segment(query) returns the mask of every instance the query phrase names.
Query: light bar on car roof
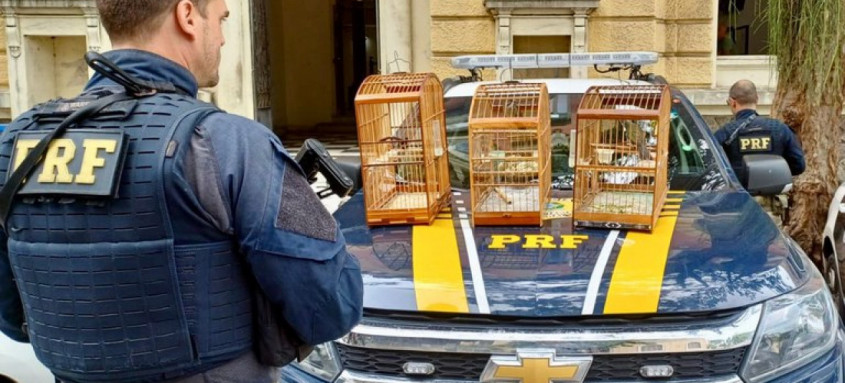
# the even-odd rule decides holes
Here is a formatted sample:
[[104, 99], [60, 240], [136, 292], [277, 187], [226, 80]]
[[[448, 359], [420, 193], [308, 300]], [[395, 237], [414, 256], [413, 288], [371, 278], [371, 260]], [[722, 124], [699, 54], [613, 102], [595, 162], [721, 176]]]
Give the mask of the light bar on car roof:
[[566, 53], [530, 54], [488, 55], [477, 55], [459, 56], [452, 59], [452, 67], [462, 69], [493, 68], [531, 69], [542, 68], [568, 68], [574, 66], [591, 66], [595, 65], [610, 66], [638, 66], [652, 64], [658, 62], [658, 54], [654, 52], [597, 52], [593, 53], [578, 53], [572, 54]]

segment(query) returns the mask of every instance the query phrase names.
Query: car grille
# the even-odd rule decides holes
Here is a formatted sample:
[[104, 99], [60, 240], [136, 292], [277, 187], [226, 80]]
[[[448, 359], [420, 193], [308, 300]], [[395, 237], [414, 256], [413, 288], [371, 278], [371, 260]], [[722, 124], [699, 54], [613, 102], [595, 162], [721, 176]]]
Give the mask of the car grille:
[[621, 355], [600, 355], [594, 356], [594, 360], [587, 377], [586, 382], [631, 381], [644, 380], [638, 372], [643, 365], [669, 365], [673, 367], [674, 371], [673, 379], [694, 379], [707, 378], [732, 374], [738, 374], [747, 348], [740, 348], [732, 350], [694, 353], [637, 354]]
[[[629, 382], [644, 381], [654, 381], [654, 379], [647, 380], [641, 377], [639, 371], [642, 366], [651, 365], [671, 365], [675, 371], [672, 379], [660, 381], [667, 381], [697, 379], [736, 374], [739, 370], [747, 348], [739, 348], [734, 350], [689, 353], [669, 353], [610, 355], [596, 355], [585, 381], [590, 383], [597, 382], [625, 381]], [[410, 377], [403, 373], [403, 365], [407, 362], [432, 363], [435, 368], [435, 374], [425, 378], [435, 379], [464, 380], [478, 381], [491, 355], [486, 354], [468, 354], [413, 351], [379, 350], [353, 347], [339, 343], [337, 346], [344, 368], [349, 370], [403, 377]]]
[[435, 374], [430, 378], [465, 380], [478, 380], [489, 359], [489, 355], [479, 354], [437, 353], [430, 352], [408, 351], [378, 350], [352, 347], [338, 344], [338, 348], [344, 368], [357, 371], [403, 376], [407, 376], [403, 373], [403, 365], [407, 362], [415, 362], [430, 363], [435, 366]]

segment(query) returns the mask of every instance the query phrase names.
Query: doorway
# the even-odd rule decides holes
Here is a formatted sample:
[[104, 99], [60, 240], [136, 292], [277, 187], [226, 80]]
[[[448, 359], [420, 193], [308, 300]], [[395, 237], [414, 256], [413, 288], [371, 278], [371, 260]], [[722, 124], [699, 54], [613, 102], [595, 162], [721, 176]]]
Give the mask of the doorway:
[[360, 85], [367, 76], [378, 72], [378, 41], [376, 11], [376, 0], [337, 0], [334, 11], [335, 47], [335, 52], [336, 116], [343, 118], [349, 118], [354, 117], [354, 98]]
[[297, 141], [302, 138], [311, 137], [322, 139], [333, 136], [356, 137], [356, 130], [354, 116], [354, 96], [363, 79], [378, 70], [377, 0], [272, 0], [266, 1], [267, 19], [266, 38], [270, 83], [270, 99], [273, 130], [285, 141]]
[[27, 52], [27, 62], [30, 67], [26, 74], [26, 80], [30, 87], [29, 100], [27, 100], [27, 108], [57, 97], [72, 98], [78, 95], [83, 89], [88, 79], [88, 68], [83, 58], [87, 48], [85, 36], [24, 36], [24, 48]]
[[[570, 52], [571, 42], [571, 36], [565, 36], [561, 35], [553, 36], [513, 36], [513, 53], [518, 54], [560, 53], [566, 53]], [[544, 68], [542, 69], [515, 69], [513, 75], [514, 79], [566, 78], [570, 78], [570, 68]]]

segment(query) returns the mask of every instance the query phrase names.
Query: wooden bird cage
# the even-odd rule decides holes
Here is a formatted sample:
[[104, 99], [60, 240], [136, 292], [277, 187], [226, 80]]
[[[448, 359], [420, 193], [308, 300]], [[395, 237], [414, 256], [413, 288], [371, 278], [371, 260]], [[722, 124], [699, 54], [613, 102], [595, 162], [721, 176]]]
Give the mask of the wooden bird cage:
[[361, 153], [362, 175], [368, 225], [379, 225], [432, 223], [439, 211], [447, 205], [451, 194], [449, 177], [442, 87], [438, 78], [433, 74], [422, 73], [418, 74], [399, 73], [387, 75], [374, 75], [367, 78], [360, 87], [355, 100], [359, 144]]
[[503, 84], [482, 85], [477, 88], [472, 102], [469, 119], [469, 143], [471, 200], [473, 223], [477, 225], [540, 225], [551, 191], [551, 169], [549, 95], [545, 84], [508, 82]]
[[576, 225], [582, 226], [652, 230], [656, 223], [666, 197], [668, 184], [668, 149], [670, 114], [672, 99], [667, 85], [625, 85], [621, 86], [596, 86], [589, 89], [583, 97], [578, 110], [574, 203], [573, 218]]

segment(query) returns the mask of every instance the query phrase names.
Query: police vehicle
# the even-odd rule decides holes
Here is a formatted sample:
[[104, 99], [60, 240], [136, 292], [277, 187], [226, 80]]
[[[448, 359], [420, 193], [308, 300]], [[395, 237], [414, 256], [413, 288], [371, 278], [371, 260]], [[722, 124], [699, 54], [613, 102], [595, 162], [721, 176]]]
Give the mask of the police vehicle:
[[837, 306], [841, 314], [845, 308], [845, 294], [843, 294], [842, 279], [842, 270], [845, 269], [845, 184], [841, 184], [836, 191], [830, 203], [829, 207], [828, 216], [823, 233], [823, 265], [825, 277], [828, 283]]
[[16, 342], [4, 335], [0, 334], [0, 383], [54, 383], [55, 379], [51, 372], [42, 364], [38, 361], [30, 344]]
[[[593, 64], [633, 69], [630, 80], [526, 80], [546, 82], [550, 93], [553, 130], [554, 209], [559, 209], [560, 218], [546, 221], [542, 227], [471, 227], [466, 159], [467, 114], [477, 81], [459, 83], [445, 92], [453, 192], [452, 206], [430, 226], [367, 227], [362, 194], [356, 194], [334, 214], [343, 228], [350, 250], [361, 261], [365, 285], [365, 313], [362, 323], [344, 338], [322, 345], [304, 361], [284, 368], [282, 379], [287, 382], [600, 382], [843, 382], [845, 333], [827, 282], [796, 243], [782, 232], [736, 179], [725, 156], [698, 112], [680, 90], [672, 88], [669, 198], [653, 233], [619, 230], [573, 229], [571, 220], [572, 140], [576, 106], [588, 86], [620, 82], [638, 84], [661, 82], [661, 77], [640, 75], [639, 66], [656, 61], [656, 53], [574, 55], [518, 55], [455, 58], [453, 64], [464, 67], [525, 68]], [[773, 179], [771, 174], [782, 174], [786, 163], [763, 158], [764, 166], [750, 166], [749, 191], [779, 192], [792, 178]]]

